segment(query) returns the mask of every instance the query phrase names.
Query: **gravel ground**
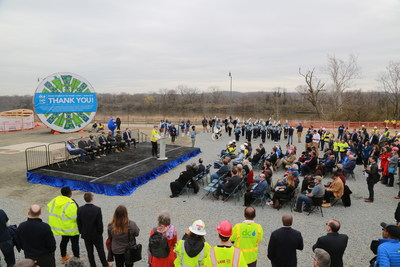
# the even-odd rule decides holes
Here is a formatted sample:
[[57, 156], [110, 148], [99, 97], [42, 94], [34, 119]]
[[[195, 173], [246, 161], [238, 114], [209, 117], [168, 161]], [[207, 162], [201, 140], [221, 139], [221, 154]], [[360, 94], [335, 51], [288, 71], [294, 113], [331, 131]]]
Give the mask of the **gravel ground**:
[[[179, 238], [183, 235], [185, 229], [196, 219], [202, 219], [206, 224], [207, 235], [206, 240], [213, 246], [219, 243], [215, 227], [219, 221], [228, 220], [234, 224], [243, 221], [243, 197], [238, 204], [231, 200], [226, 203], [209, 198], [201, 199], [204, 193], [202, 190], [196, 195], [189, 193], [173, 199], [169, 198], [170, 192], [169, 183], [178, 177], [186, 164], [182, 164], [154, 180], [150, 181], [136, 190], [132, 195], [123, 197], [115, 196], [95, 195], [95, 204], [102, 208], [105, 227], [112, 217], [113, 212], [118, 205], [122, 204], [127, 206], [130, 218], [135, 221], [141, 230], [137, 241], [147, 248], [149, 231], [156, 225], [158, 214], [163, 210], [171, 211], [172, 223], [177, 227]], [[397, 194], [398, 187], [388, 188], [380, 184], [375, 185], [375, 202], [370, 204], [362, 200], [368, 194], [366, 182], [362, 175], [362, 166], [357, 166], [355, 172], [357, 181], [349, 180], [347, 184], [353, 192], [351, 196], [353, 206], [346, 208], [340, 202], [331, 208], [323, 210], [324, 218], [317, 212], [310, 215], [293, 213], [294, 219], [293, 228], [298, 230], [302, 233], [304, 240], [304, 250], [297, 253], [299, 266], [311, 266], [313, 261], [311, 248], [319, 236], [325, 235], [325, 223], [332, 218], [339, 220], [342, 224], [340, 232], [349, 235], [349, 242], [344, 257], [345, 266], [367, 266], [373, 255], [369, 248], [370, 241], [381, 236], [380, 222], [394, 222], [394, 214], [398, 201], [392, 198]], [[0, 171], [0, 207], [5, 210], [12, 224], [17, 224], [25, 220], [29, 206], [34, 203], [38, 203], [43, 206], [59, 193], [59, 189], [43, 185], [35, 185], [27, 183], [25, 177], [25, 162], [23, 153], [12, 155], [0, 154], [0, 159], [3, 165]], [[258, 266], [271, 266], [267, 256], [267, 246], [271, 232], [281, 226], [281, 216], [290, 212], [289, 206], [285, 206], [278, 211], [269, 206], [257, 208], [257, 216], [255, 220], [264, 227], [264, 239], [260, 246]], [[212, 164], [219, 152], [232, 137], [227, 137], [225, 132], [221, 140], [214, 142], [207, 133], [199, 133], [196, 140], [196, 146], [201, 148], [202, 153], [188, 162], [195, 162], [200, 157], [204, 159], [204, 164]], [[66, 136], [54, 136], [49, 134], [44, 130], [18, 133], [10, 133], [2, 135], [0, 145], [12, 144], [37, 141], [48, 142], [66, 139]], [[80, 204], [84, 204], [83, 197], [83, 192], [75, 191], [72, 196]], [[84, 243], [81, 239], [81, 255], [88, 264]], [[268, 140], [265, 145], [268, 152], [274, 144]], [[147, 266], [145, 258], [134, 266]], [[56, 256], [57, 263], [61, 266], [59, 252], [57, 247]], [[253, 147], [257, 147], [260, 139], [252, 141]], [[274, 179], [280, 177], [284, 172], [274, 173]], [[23, 253], [16, 253], [17, 260], [23, 258]], [[43, 219], [47, 222], [47, 213], [43, 211]], [[184, 144], [189, 144], [189, 137], [185, 137]], [[330, 178], [324, 178], [324, 183], [329, 182]], [[284, 148], [285, 143], [283, 139], [280, 143]], [[56, 236], [57, 245], [61, 239]], [[0, 266], [4, 266], [4, 261], [0, 261]], [[245, 141], [241, 136], [240, 144]], [[299, 145], [300, 152], [304, 144]], [[142, 256], [146, 257], [146, 248]], [[69, 245], [68, 251], [72, 252]]]

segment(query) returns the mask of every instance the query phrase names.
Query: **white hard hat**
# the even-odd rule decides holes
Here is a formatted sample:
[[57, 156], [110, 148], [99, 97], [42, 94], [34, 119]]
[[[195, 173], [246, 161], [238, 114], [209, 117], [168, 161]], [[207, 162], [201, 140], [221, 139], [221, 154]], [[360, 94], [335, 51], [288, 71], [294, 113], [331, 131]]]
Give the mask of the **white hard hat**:
[[245, 146], [243, 145], [241, 145], [240, 148], [241, 150], [245, 150]]
[[232, 143], [232, 141], [229, 141], [228, 145], [231, 145]]
[[194, 233], [194, 234], [202, 236], [206, 235], [205, 226], [204, 222], [203, 221], [199, 219], [199, 220], [194, 221], [192, 225], [189, 228], [190, 232]]

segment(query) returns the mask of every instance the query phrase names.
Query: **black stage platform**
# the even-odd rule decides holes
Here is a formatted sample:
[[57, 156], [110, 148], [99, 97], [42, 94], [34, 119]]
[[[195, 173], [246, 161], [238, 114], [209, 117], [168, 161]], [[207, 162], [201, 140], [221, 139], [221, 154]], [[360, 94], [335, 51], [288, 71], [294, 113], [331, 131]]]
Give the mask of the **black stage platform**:
[[166, 145], [166, 154], [167, 160], [161, 161], [151, 157], [151, 143], [139, 143], [136, 149], [127, 149], [123, 152], [119, 153], [111, 153], [104, 157], [94, 160], [88, 159], [88, 163], [73, 163], [69, 160], [66, 167], [63, 163], [59, 168], [56, 164], [29, 171], [27, 175], [28, 182], [45, 184], [59, 187], [68, 186], [75, 190], [80, 190], [109, 195], [129, 195], [139, 186], [145, 183], [149, 180], [154, 179], [162, 174], [195, 156], [202, 152], [198, 148], [186, 147], [174, 145]]

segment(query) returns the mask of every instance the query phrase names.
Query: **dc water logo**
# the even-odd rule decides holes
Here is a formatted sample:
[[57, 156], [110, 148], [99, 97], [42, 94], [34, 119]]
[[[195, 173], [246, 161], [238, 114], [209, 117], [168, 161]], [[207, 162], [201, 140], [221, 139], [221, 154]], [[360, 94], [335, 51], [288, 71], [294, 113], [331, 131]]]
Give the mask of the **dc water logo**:
[[256, 232], [255, 230], [253, 231], [247, 230], [243, 230], [242, 233], [242, 237], [249, 238], [254, 237], [256, 236]]

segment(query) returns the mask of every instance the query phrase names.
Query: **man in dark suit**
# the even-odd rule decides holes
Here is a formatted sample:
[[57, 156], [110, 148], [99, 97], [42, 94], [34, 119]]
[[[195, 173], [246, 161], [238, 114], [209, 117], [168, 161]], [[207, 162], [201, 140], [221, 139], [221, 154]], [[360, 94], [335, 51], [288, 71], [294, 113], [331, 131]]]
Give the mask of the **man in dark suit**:
[[317, 248], [322, 248], [330, 254], [331, 260], [331, 267], [343, 267], [343, 262], [342, 258], [348, 243], [348, 236], [344, 234], [339, 234], [338, 232], [340, 228], [340, 222], [335, 220], [330, 220], [326, 225], [327, 235], [320, 237], [312, 248], [314, 250]]
[[132, 139], [131, 132], [130, 133], [129, 128], [126, 128], [126, 130], [123, 134], [123, 138], [126, 143], [130, 149], [131, 145], [132, 142], [134, 146], [135, 149], [136, 147], [136, 141], [133, 137]]
[[186, 165], [186, 171], [184, 171], [180, 174], [179, 178], [174, 181], [170, 183], [170, 188], [172, 193], [170, 196], [170, 198], [174, 198], [179, 196], [180, 193], [184, 187], [187, 183], [189, 181], [194, 177], [194, 174], [193, 169], [191, 165]]
[[268, 247], [268, 257], [271, 261], [273, 267], [288, 266], [297, 266], [297, 259], [296, 250], [303, 250], [304, 245], [302, 236], [300, 232], [291, 228], [291, 226], [294, 218], [290, 215], [283, 215], [282, 218], [283, 227], [280, 228], [271, 233], [271, 235]]
[[95, 246], [97, 250], [99, 257], [103, 267], [109, 266], [106, 259], [103, 242], [103, 225], [101, 208], [94, 205], [93, 202], [93, 194], [90, 192], [86, 192], [84, 195], [85, 205], [80, 207], [77, 212], [77, 222], [79, 230], [81, 236], [84, 240], [90, 265], [92, 267], [96, 267], [94, 256], [94, 251], [93, 246]]

